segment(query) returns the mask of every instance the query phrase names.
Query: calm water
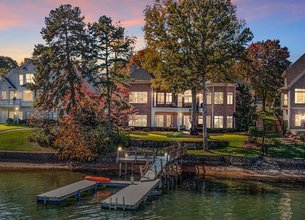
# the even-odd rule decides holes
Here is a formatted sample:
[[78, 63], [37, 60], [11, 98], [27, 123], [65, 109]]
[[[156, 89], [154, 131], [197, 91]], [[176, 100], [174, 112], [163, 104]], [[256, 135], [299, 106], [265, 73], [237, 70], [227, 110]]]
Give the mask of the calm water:
[[48, 191], [53, 189], [82, 179], [87, 174], [64, 171], [49, 171], [0, 171], [0, 219], [176, 219], [186, 219], [190, 220], [197, 219], [286, 219], [305, 219], [305, 186], [288, 184], [273, 184], [256, 182], [236, 181], [229, 181], [193, 179], [185, 182], [177, 191], [162, 195], [159, 199], [153, 201], [142, 210], [137, 212], [109, 211], [100, 209], [99, 200], [92, 196], [88, 196], [82, 199], [80, 203], [72, 202], [59, 207], [51, 206], [36, 205], [35, 195]]

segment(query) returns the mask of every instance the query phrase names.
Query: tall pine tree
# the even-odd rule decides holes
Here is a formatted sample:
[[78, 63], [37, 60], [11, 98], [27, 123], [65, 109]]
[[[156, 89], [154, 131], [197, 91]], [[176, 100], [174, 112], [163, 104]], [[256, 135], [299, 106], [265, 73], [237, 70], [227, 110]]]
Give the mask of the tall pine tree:
[[107, 114], [107, 129], [109, 138], [111, 138], [113, 130], [112, 125], [112, 113], [113, 105], [127, 105], [122, 96], [121, 89], [118, 87], [126, 86], [128, 81], [127, 70], [126, 66], [132, 54], [134, 43], [134, 38], [125, 35], [125, 29], [118, 24], [113, 23], [110, 17], [102, 16], [99, 21], [89, 25], [89, 29], [91, 42], [90, 47], [93, 55], [92, 57], [94, 61], [93, 68], [94, 73], [91, 80], [98, 89], [102, 98], [104, 98], [106, 103], [104, 109]]
[[78, 108], [76, 96], [81, 90], [82, 84], [87, 72], [86, 64], [89, 62], [86, 58], [88, 41], [85, 26], [84, 18], [81, 14], [81, 10], [68, 4], [66, 5], [62, 5], [55, 9], [50, 11], [49, 17], [45, 18], [45, 26], [41, 31], [42, 37], [46, 43], [35, 45], [33, 56], [33, 62], [36, 68], [36, 73], [34, 79], [35, 85], [32, 85], [31, 88], [37, 90], [39, 95], [36, 105], [39, 109], [48, 111], [53, 110], [64, 110], [69, 112], [71, 108]]

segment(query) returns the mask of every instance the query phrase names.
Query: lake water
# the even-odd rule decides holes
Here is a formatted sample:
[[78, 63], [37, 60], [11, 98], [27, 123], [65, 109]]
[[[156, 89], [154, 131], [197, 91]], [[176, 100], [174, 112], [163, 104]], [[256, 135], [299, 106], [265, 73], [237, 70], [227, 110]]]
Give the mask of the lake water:
[[198, 219], [268, 219], [305, 219], [305, 186], [293, 184], [278, 184], [244, 181], [218, 180], [205, 180], [197, 178], [187, 179], [176, 191], [172, 191], [161, 196], [147, 205], [142, 210], [135, 212], [131, 212], [102, 210], [100, 207], [100, 201], [92, 195], [88, 195], [79, 202], [73, 201], [61, 206], [51, 206], [37, 205], [35, 195], [81, 180], [87, 174], [75, 172], [47, 170], [39, 171], [0, 171], [0, 219], [176, 219], [185, 219], [189, 220]]

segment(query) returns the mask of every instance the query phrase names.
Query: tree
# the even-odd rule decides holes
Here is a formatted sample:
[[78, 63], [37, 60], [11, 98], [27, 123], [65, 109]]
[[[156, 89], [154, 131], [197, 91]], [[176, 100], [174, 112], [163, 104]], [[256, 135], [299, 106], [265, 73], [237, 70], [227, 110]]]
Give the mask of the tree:
[[[80, 91], [84, 80], [87, 74], [87, 68], [88, 60], [86, 59], [88, 42], [85, 27], [84, 17], [81, 14], [81, 10], [77, 7], [73, 7], [69, 5], [62, 5], [55, 9], [50, 11], [49, 17], [45, 18], [45, 26], [41, 31], [42, 37], [45, 41], [45, 44], [41, 44], [35, 45], [33, 56], [33, 62], [36, 68], [36, 71], [34, 80], [35, 84], [29, 87], [39, 92], [39, 97], [36, 101], [36, 106], [41, 109], [49, 111], [53, 109], [69, 112], [73, 108], [77, 108], [77, 101], [75, 98]], [[66, 103], [67, 101], [67, 109], [61, 109]], [[69, 95], [69, 99], [65, 99], [67, 95]]]
[[10, 57], [0, 56], [0, 76], [3, 76], [4, 75], [13, 68], [18, 67], [17, 62], [11, 58]]
[[244, 131], [248, 130], [249, 127], [252, 126], [255, 119], [256, 107], [253, 98], [247, 85], [243, 83], [238, 83], [237, 89], [236, 102], [236, 111], [234, 117], [235, 115], [236, 128], [239, 130]]
[[245, 27], [245, 21], [237, 19], [236, 8], [230, 1], [224, 0], [187, 0], [179, 1], [169, 0], [163, 1], [155, 0], [153, 6], [147, 6], [145, 13], [145, 19], [146, 23], [144, 28], [147, 45], [155, 51], [160, 57], [161, 66], [158, 78], [168, 82], [175, 89], [183, 89], [187, 88], [192, 90], [193, 102], [192, 110], [193, 114], [192, 124], [194, 124], [196, 112], [194, 93], [198, 89], [202, 89], [203, 99], [203, 147], [207, 150], [206, 104], [206, 80], [211, 79], [212, 81], [225, 82], [232, 80], [230, 68], [242, 57], [244, 57], [247, 44], [253, 37], [251, 31]]
[[89, 25], [90, 38], [91, 40], [90, 49], [92, 50], [93, 58], [95, 61], [93, 70], [95, 73], [92, 77], [92, 81], [100, 93], [101, 98], [104, 97], [106, 104], [104, 107], [105, 112], [107, 112], [107, 119], [106, 121], [109, 139], [112, 135], [112, 108], [113, 104], [118, 105], [125, 105], [127, 104], [122, 97], [118, 86], [126, 86], [128, 81], [126, 66], [132, 53], [134, 44], [134, 37], [125, 36], [125, 29], [117, 24], [114, 25], [110, 17], [102, 16], [99, 21]]
[[288, 68], [290, 64], [289, 57], [289, 52], [287, 47], [281, 47], [279, 40], [267, 40], [251, 44], [248, 49], [248, 56], [251, 63], [250, 67], [248, 71], [248, 75], [252, 86], [257, 96], [262, 98], [262, 103], [263, 111], [266, 111], [266, 103], [268, 100], [272, 103], [278, 93], [278, 89], [283, 85], [283, 80], [281, 76], [284, 70]]

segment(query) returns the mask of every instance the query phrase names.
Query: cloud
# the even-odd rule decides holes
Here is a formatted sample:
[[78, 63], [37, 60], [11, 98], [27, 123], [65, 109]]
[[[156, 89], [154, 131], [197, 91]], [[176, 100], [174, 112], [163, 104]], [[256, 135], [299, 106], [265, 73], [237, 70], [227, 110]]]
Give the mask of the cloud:
[[126, 27], [137, 26], [143, 26], [144, 24], [144, 17], [140, 17], [142, 18], [128, 19], [130, 20], [121, 21], [122, 26]]

